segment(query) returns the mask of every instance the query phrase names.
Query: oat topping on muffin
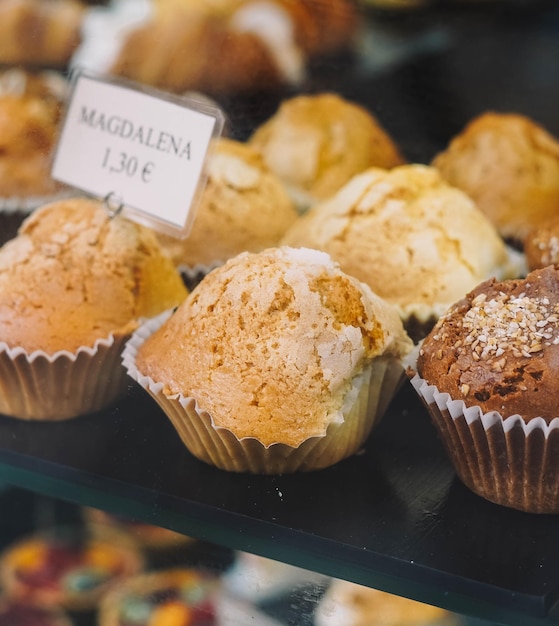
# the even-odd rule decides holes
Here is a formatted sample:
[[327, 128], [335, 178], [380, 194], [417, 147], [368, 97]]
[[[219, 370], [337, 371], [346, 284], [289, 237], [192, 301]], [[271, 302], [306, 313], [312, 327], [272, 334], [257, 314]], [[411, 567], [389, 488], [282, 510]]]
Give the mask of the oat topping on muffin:
[[531, 273], [524, 279], [498, 282], [494, 279], [483, 283], [448, 310], [422, 344], [417, 365], [418, 373], [427, 381], [457, 399], [463, 399], [468, 405], [477, 404], [485, 411], [498, 410], [505, 416], [517, 413], [528, 419], [539, 417], [549, 420], [559, 415], [553, 383], [559, 373], [559, 270], [551, 266]]

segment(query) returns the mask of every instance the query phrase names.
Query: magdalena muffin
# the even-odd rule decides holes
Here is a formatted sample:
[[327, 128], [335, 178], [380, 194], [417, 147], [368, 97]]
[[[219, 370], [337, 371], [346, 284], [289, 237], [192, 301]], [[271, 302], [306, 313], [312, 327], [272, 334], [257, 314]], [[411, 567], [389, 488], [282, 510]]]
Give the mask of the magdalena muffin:
[[412, 381], [426, 405], [461, 480], [477, 494], [496, 503], [533, 513], [559, 513], [559, 420], [556, 385], [559, 372], [559, 268], [552, 266], [530, 272], [525, 279], [502, 281], [490, 280], [481, 284], [450, 308], [423, 342], [417, 361], [417, 375]]
[[187, 294], [181, 278], [169, 257], [163, 253], [152, 231], [119, 216], [110, 217], [102, 202], [74, 197], [41, 207], [25, 220], [16, 237], [0, 248], [0, 375], [4, 383], [0, 391], [0, 413], [25, 419], [63, 419], [98, 410], [113, 403], [126, 389], [126, 375], [120, 364], [120, 352], [123, 345], [144, 318], [152, 317], [181, 302]]
[[123, 358], [129, 374], [153, 396], [170, 418], [187, 448], [199, 459], [230, 471], [275, 474], [317, 469], [332, 465], [358, 451], [400, 384], [403, 358], [412, 345], [395, 310], [352, 277], [343, 273], [327, 254], [318, 251], [283, 247], [256, 253], [242, 253], [207, 275], [178, 309], [156, 330], [157, 324], [143, 326], [128, 343]]
[[282, 240], [283, 245], [310, 247], [326, 251], [340, 264], [342, 270], [368, 284], [373, 291], [396, 307], [414, 339], [423, 337], [439, 316], [454, 302], [483, 280], [492, 276], [505, 277], [516, 276], [520, 268], [513, 253], [509, 252], [492, 224], [463, 192], [448, 185], [435, 168], [421, 165], [406, 165], [387, 170], [372, 168], [355, 177], [332, 198], [315, 206], [295, 223]]
[[11, 600], [48, 608], [58, 608], [70, 611], [93, 610], [102, 596], [115, 586], [120, 586], [126, 578], [139, 573], [144, 565], [143, 557], [135, 545], [127, 542], [124, 536], [115, 541], [99, 540], [91, 537], [80, 528], [68, 527], [57, 527], [52, 530], [30, 535], [8, 546], [0, 556], [0, 581], [5, 595]]
[[50, 172], [52, 157], [57, 138], [68, 84], [61, 74], [51, 71], [30, 72], [16, 67], [0, 71], [0, 244], [12, 238], [23, 220], [32, 210], [49, 201], [64, 195], [64, 186], [53, 179]]
[[81, 26], [87, 6], [78, 0], [1, 0], [0, 5], [0, 64], [65, 69], [69, 62], [81, 39]]
[[299, 206], [304, 209], [319, 200], [324, 200], [336, 192], [355, 175], [373, 166], [389, 169], [405, 162], [397, 146], [372, 113], [361, 106], [331, 92], [312, 95], [302, 95], [283, 101], [278, 110], [272, 117], [256, 129], [249, 141], [251, 145], [261, 153], [265, 163], [284, 183]]
[[538, 124], [526, 116], [510, 113], [487, 112], [481, 115], [470, 122], [460, 134], [453, 138], [448, 147], [433, 160], [433, 164], [448, 182], [466, 192], [493, 223], [503, 237], [521, 246], [528, 232], [558, 212], [559, 204], [559, 141]]
[[207, 167], [207, 181], [189, 233], [184, 239], [158, 234], [159, 241], [180, 269], [202, 266], [211, 267], [222, 263], [242, 251], [257, 252], [276, 245], [298, 216], [297, 212], [284, 187], [274, 174], [268, 170], [257, 152], [249, 146], [237, 141], [222, 138], [217, 142]]

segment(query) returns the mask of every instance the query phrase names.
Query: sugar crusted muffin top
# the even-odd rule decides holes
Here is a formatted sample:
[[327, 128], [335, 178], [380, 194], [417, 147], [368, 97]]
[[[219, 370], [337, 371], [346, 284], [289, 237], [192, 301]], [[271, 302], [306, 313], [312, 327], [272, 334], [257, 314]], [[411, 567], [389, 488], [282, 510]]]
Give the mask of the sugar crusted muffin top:
[[279, 442], [295, 446], [311, 436], [324, 435], [330, 422], [341, 421], [341, 408], [354, 380], [372, 359], [383, 354], [402, 356], [410, 351], [412, 345], [395, 310], [354, 279], [344, 274], [326, 254], [317, 251], [284, 247], [270, 249], [258, 254], [243, 253], [208, 275], [163, 327], [148, 339], [139, 350], [136, 363], [140, 372], [163, 384], [167, 394], [179, 393], [196, 398], [198, 405], [212, 416], [215, 426], [229, 428], [238, 438], [255, 437], [266, 446]]
[[101, 203], [81, 198], [64, 200], [47, 205], [36, 211], [24, 222], [17, 236], [0, 249], [0, 340], [12, 347], [22, 347], [28, 351], [43, 350], [50, 354], [59, 350], [73, 351], [82, 345], [92, 346], [97, 339], [108, 337], [110, 333], [128, 333], [134, 330], [142, 317], [150, 317], [180, 303], [186, 296], [186, 290], [170, 259], [161, 251], [153, 232], [120, 216], [111, 219]]
[[428, 383], [436, 385], [441, 392], [449, 393], [453, 399], [463, 399], [467, 406], [479, 405], [484, 412], [496, 410], [506, 417], [517, 413], [527, 420], [540, 416], [548, 421], [559, 415], [556, 400], [556, 383], [559, 365], [559, 270], [550, 266], [531, 272], [525, 279], [511, 280], [499, 282], [493, 279], [483, 283], [449, 309], [425, 340], [421, 348], [417, 365], [418, 372]]

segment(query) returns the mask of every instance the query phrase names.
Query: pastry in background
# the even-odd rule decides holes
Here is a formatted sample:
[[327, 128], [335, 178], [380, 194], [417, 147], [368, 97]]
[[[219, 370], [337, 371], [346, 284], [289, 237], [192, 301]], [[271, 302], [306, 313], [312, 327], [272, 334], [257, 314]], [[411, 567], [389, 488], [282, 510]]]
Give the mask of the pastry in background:
[[99, 509], [89, 508], [83, 508], [83, 514], [84, 518], [94, 536], [101, 538], [114, 536], [115, 530], [119, 536], [126, 535], [141, 547], [150, 550], [164, 549], [186, 545], [195, 541], [192, 537], [158, 526], [115, 515]]
[[216, 597], [220, 590], [220, 580], [217, 574], [200, 569], [188, 568], [178, 568], [149, 572], [136, 576], [123, 583], [105, 596], [99, 606], [98, 626], [128, 626], [132, 623], [136, 626], [156, 626], [193, 625], [216, 626], [224, 622], [217, 621]]
[[160, 404], [190, 452], [199, 459], [228, 471], [276, 474], [325, 468], [359, 451], [402, 381], [402, 360], [412, 346], [395, 309], [373, 294], [366, 285], [343, 273], [327, 255], [316, 250], [271, 248], [260, 253], [242, 253], [207, 275], [170, 317], [145, 325], [134, 334], [122, 357], [128, 371]]
[[0, 556], [0, 581], [4, 594], [10, 599], [24, 601], [32, 605], [57, 608], [72, 611], [84, 611], [94, 609], [101, 597], [114, 587], [120, 587], [125, 579], [139, 573], [143, 567], [143, 558], [137, 548], [123, 537], [114, 542], [96, 540], [90, 537], [80, 528], [58, 527], [52, 530], [27, 536], [8, 546]]
[[433, 164], [450, 184], [461, 189], [470, 196], [494, 224], [503, 238], [522, 246], [525, 238], [530, 230], [558, 213], [559, 209], [559, 141], [539, 125], [528, 117], [512, 113], [487, 112], [474, 119], [453, 139], [445, 150], [435, 157]]
[[95, 411], [110, 405], [127, 391], [126, 375], [120, 363], [120, 353], [123, 345], [144, 318], [152, 317], [182, 302], [187, 293], [180, 276], [169, 257], [162, 251], [153, 232], [118, 215], [111, 218], [102, 202], [81, 198], [71, 198], [40, 207], [24, 221], [17, 236], [0, 249], [0, 376], [4, 383], [0, 392], [0, 413], [24, 419], [48, 419], [59, 420]]
[[13, 601], [7, 598], [0, 598], [0, 626], [72, 626], [73, 623], [65, 612], [57, 608], [50, 608], [30, 605], [25, 599], [18, 601]]
[[64, 186], [53, 180], [50, 173], [51, 161], [57, 138], [68, 87], [67, 82], [60, 73], [49, 71], [30, 72], [16, 67], [0, 71], [0, 244], [14, 237], [22, 221], [32, 210], [48, 201], [64, 195]]
[[223, 574], [223, 585], [225, 590], [235, 597], [255, 603], [260, 603], [280, 598], [284, 594], [293, 593], [309, 585], [315, 586], [326, 583], [328, 578], [324, 575], [271, 559], [245, 552], [236, 552], [234, 564]]
[[236, 0], [215, 2], [208, 0], [115, 0], [109, 9], [89, 13], [84, 28], [84, 41], [73, 60], [73, 65], [125, 77], [145, 84], [179, 93], [190, 90], [216, 95], [273, 89], [287, 85], [299, 85], [304, 80], [309, 60], [321, 55], [331, 54], [351, 46], [358, 22], [358, 13], [351, 0], [334, 0], [316, 3], [310, 0]]
[[538, 226], [529, 231], [524, 241], [524, 252], [528, 269], [532, 270], [545, 267], [546, 266], [559, 264], [559, 210], [557, 215], [543, 222]]
[[0, 64], [64, 69], [68, 66], [71, 56], [76, 50], [81, 40], [81, 27], [87, 6], [78, 0], [1, 0], [0, 5]]
[[507, 277], [519, 275], [520, 267], [489, 220], [463, 192], [447, 184], [435, 168], [422, 165], [405, 165], [389, 170], [372, 168], [356, 176], [332, 198], [316, 205], [296, 222], [281, 241], [283, 245], [312, 247], [326, 252], [339, 263], [343, 271], [368, 284], [371, 289], [397, 309], [410, 335], [416, 340], [424, 336], [441, 314], [454, 302], [483, 280], [492, 276]]
[[361, 106], [333, 93], [322, 93], [311, 95], [302, 95], [283, 101], [277, 112], [254, 132], [249, 142], [262, 156], [265, 163], [284, 183], [299, 207], [305, 208], [334, 194], [355, 175], [372, 166], [388, 169], [404, 163], [404, 159], [395, 143], [372, 114]]
[[417, 360], [417, 375], [412, 382], [429, 411], [449, 456], [462, 482], [477, 494], [497, 504], [532, 513], [559, 514], [558, 454], [559, 426], [556, 385], [559, 374], [559, 267], [549, 266], [529, 273], [525, 279], [502, 281], [489, 280], [481, 284], [451, 307], [423, 342]]
[[451, 613], [443, 609], [406, 598], [339, 579], [334, 579], [316, 608], [313, 622], [317, 626], [457, 626], [458, 623]]
[[211, 268], [244, 251], [257, 252], [275, 245], [299, 216], [284, 187], [277, 177], [267, 169], [258, 153], [248, 145], [233, 140], [221, 138], [217, 143], [207, 163], [207, 181], [189, 233], [183, 240], [159, 232], [157, 236], [162, 246], [181, 270], [203, 266]]

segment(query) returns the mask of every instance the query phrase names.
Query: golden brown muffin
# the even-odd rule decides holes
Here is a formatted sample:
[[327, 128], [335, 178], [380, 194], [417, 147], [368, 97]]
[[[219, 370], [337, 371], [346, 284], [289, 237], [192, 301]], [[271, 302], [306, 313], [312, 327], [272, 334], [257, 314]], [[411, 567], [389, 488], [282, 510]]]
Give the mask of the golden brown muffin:
[[248, 145], [228, 139], [220, 139], [207, 167], [207, 182], [190, 232], [186, 238], [181, 240], [167, 235], [158, 235], [160, 242], [173, 259], [176, 265], [193, 267], [199, 264], [210, 266], [215, 263], [222, 262], [243, 251], [256, 252], [275, 245], [297, 218], [297, 213], [282, 184], [264, 165], [258, 153]]
[[461, 133], [452, 140], [447, 148], [434, 159], [433, 164], [448, 182], [466, 192], [494, 224], [504, 238], [522, 244], [528, 232], [559, 211], [559, 142], [543, 128], [527, 117], [517, 114], [488, 112], [472, 120]]
[[[419, 389], [463, 482], [477, 493], [492, 501], [526, 511], [559, 513], [559, 487], [557, 483], [559, 434], [556, 382], [559, 375], [559, 269], [549, 266], [530, 273], [523, 279], [503, 281], [490, 280], [481, 284], [452, 306], [440, 320], [422, 344], [417, 361], [417, 371], [422, 380], [416, 380], [414, 386]], [[433, 404], [440, 394], [449, 394], [437, 404]]]
[[23, 200], [33, 196], [45, 197], [60, 191], [61, 186], [50, 177], [51, 156], [57, 139], [65, 93], [61, 85], [62, 79], [56, 80], [55, 76], [47, 73], [33, 74], [19, 70], [10, 70], [0, 74], [0, 199], [16, 197]]
[[559, 264], [559, 212], [558, 215], [548, 219], [533, 229], [529, 231], [524, 241], [524, 251], [529, 271], [551, 265]]
[[60, 68], [65, 68], [81, 39], [80, 30], [86, 6], [77, 0], [1, 0], [0, 5], [0, 63], [10, 65], [21, 65]]
[[24, 222], [17, 237], [0, 248], [0, 375], [5, 384], [0, 391], [0, 413], [26, 419], [64, 419], [98, 410], [112, 403], [126, 391], [126, 375], [120, 363], [120, 351], [130, 334], [144, 318], [153, 316], [180, 303], [186, 295], [186, 290], [170, 258], [163, 253], [153, 232], [118, 216], [111, 219], [101, 203], [81, 198], [65, 200], [39, 208]]
[[30, 353], [37, 349], [52, 354], [59, 350], [75, 351], [81, 346], [93, 346], [96, 340], [112, 333], [127, 334], [133, 331], [143, 317], [151, 317], [180, 303], [186, 295], [186, 291], [170, 260], [161, 250], [153, 233], [148, 229], [120, 217], [110, 218], [102, 203], [85, 199], [69, 199], [48, 205], [36, 211], [24, 222], [17, 237], [0, 249], [0, 340], [12, 347], [22, 347]]
[[316, 626], [445, 626], [458, 625], [449, 612], [440, 608], [343, 580], [334, 579], [316, 608]]
[[317, 205], [295, 223], [282, 240], [283, 245], [310, 247], [326, 251], [338, 262], [344, 271], [367, 283], [372, 290], [396, 307], [407, 324], [419, 319], [419, 335], [455, 301], [484, 279], [494, 275], [503, 277], [516, 269], [509, 265], [509, 255], [503, 242], [493, 226], [464, 193], [448, 185], [435, 168], [421, 165], [407, 165], [388, 170], [372, 168], [354, 178], [331, 199]]
[[[400, 378], [401, 358], [412, 347], [395, 310], [352, 277], [345, 275], [326, 254], [313, 250], [274, 247], [257, 254], [243, 253], [207, 275], [175, 313], [143, 343], [141, 333], [127, 347], [126, 366], [136, 368], [135, 376], [151, 389], [147, 376], [157, 383], [161, 394], [155, 394], [190, 450], [201, 459], [229, 470], [274, 473], [326, 467], [354, 453], [363, 443], [375, 420], [381, 415]], [[176, 393], [195, 399], [197, 412], [176, 397], [172, 407], [166, 401]], [[369, 399], [369, 384], [375, 388]], [[134, 364], [134, 350], [139, 350]], [[199, 428], [198, 436], [191, 436]]]
[[390, 169], [405, 162], [397, 147], [372, 114], [360, 106], [332, 93], [297, 96], [283, 102], [276, 113], [256, 130], [250, 140], [250, 144], [261, 153], [265, 163], [284, 183], [299, 205], [306, 207], [318, 200], [325, 199], [334, 194], [353, 176], [372, 166]]

